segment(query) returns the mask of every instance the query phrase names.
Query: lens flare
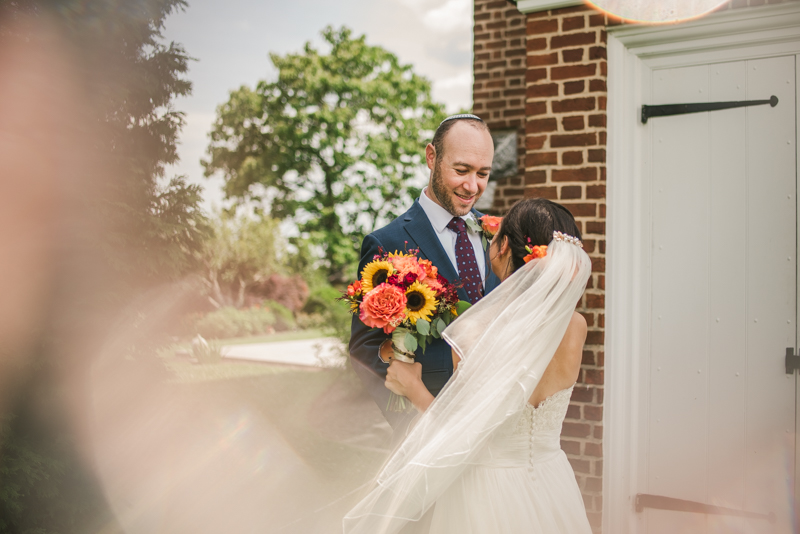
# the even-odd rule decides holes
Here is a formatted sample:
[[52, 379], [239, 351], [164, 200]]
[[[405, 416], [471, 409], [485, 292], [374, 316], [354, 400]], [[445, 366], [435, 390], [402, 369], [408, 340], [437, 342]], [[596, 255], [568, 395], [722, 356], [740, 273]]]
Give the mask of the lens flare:
[[631, 23], [656, 24], [671, 24], [683, 22], [704, 16], [726, 4], [729, 0], [592, 0], [585, 0], [588, 5], [607, 14], [613, 19]]

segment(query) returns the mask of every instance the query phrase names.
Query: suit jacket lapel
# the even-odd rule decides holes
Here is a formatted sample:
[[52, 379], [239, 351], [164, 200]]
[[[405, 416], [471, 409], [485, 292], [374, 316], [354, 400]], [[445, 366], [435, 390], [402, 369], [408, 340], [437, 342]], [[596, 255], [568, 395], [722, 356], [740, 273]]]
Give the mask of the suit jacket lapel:
[[[414, 247], [418, 247], [423, 257], [431, 261], [437, 268], [440, 274], [452, 283], [458, 278], [457, 272], [443, 248], [427, 216], [417, 200], [406, 213], [404, 219], [404, 228], [412, 240]], [[467, 297], [465, 291], [463, 297]]]

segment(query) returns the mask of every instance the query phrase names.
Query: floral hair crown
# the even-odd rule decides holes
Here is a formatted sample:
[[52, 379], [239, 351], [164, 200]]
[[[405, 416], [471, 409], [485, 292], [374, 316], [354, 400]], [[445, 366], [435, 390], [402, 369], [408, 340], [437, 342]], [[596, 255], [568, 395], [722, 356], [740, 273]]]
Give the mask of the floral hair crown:
[[[525, 247], [525, 250], [529, 253], [523, 259], [525, 263], [527, 263], [532, 260], [544, 257], [547, 253], [547, 245], [538, 245], [532, 246], [530, 237], [526, 237], [528, 243]], [[554, 231], [553, 236], [553, 240], [566, 242], [583, 248], [582, 242], [577, 238], [558, 231]]]

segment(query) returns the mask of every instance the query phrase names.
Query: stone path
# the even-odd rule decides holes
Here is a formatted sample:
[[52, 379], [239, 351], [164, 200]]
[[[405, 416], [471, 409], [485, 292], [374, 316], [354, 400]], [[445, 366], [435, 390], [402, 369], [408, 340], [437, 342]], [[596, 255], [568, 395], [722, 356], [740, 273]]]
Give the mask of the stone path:
[[227, 359], [237, 359], [263, 362], [312, 367], [337, 367], [343, 364], [342, 352], [343, 347], [337, 339], [329, 337], [303, 340], [285, 341], [239, 345], [228, 345], [221, 348], [222, 356]]

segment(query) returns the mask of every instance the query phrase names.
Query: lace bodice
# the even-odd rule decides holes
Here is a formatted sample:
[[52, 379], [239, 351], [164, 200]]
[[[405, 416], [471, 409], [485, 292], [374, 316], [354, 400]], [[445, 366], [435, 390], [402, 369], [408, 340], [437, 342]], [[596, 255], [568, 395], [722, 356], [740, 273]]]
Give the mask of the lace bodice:
[[518, 413], [508, 419], [494, 434], [484, 451], [479, 455], [478, 464], [495, 467], [529, 465], [548, 460], [560, 453], [560, 433], [574, 386], [560, 391], [547, 398], [536, 407], [526, 403]]

